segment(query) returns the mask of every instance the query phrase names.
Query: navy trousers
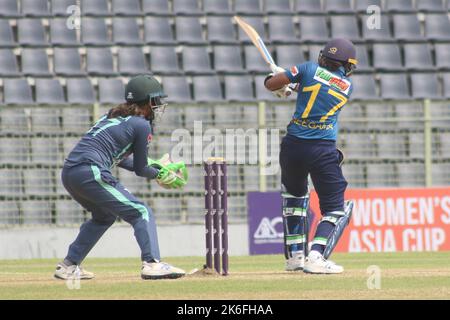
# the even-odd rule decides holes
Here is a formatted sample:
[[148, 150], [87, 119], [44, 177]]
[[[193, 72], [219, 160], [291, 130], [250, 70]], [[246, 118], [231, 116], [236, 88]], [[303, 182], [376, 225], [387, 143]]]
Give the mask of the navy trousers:
[[319, 199], [320, 207], [322, 215], [328, 212], [337, 211], [343, 211], [344, 207], [344, 193], [347, 186], [347, 182], [342, 174], [341, 165], [343, 158], [342, 153], [337, 149], [334, 141], [324, 140], [313, 140], [301, 139], [287, 134], [282, 141], [280, 151], [280, 162], [282, 177], [282, 182], [285, 187], [287, 192], [297, 197], [304, 196], [308, 190], [308, 174], [310, 175]]
[[70, 168], [64, 167], [62, 173], [62, 183], [71, 196], [87, 210], [92, 213], [92, 218], [82, 224], [78, 235], [74, 242], [70, 245], [66, 259], [79, 265], [104, 233], [115, 221], [119, 217], [133, 226], [136, 239], [141, 250], [142, 261], [160, 260], [160, 254], [155, 221], [151, 209], [122, 186], [109, 170], [103, 169], [95, 165], [81, 164]]

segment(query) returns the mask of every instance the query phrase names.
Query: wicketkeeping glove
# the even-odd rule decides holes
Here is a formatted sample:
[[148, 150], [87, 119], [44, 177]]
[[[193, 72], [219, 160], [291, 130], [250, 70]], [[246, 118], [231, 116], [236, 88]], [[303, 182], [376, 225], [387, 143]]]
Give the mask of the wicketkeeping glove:
[[159, 160], [155, 160], [148, 158], [148, 165], [156, 168], [160, 171], [156, 179], [157, 183], [162, 187], [168, 189], [175, 189], [182, 188], [187, 183], [188, 175], [186, 167], [184, 162], [171, 163], [169, 158], [167, 154], [165, 154]]

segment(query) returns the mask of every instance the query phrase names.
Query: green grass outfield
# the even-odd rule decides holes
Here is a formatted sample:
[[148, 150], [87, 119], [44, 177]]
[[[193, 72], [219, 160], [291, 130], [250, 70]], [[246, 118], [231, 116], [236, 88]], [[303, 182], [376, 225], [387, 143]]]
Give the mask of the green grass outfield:
[[[0, 299], [194, 299], [267, 299], [272, 300], [283, 299], [450, 299], [450, 252], [436, 253], [349, 254], [335, 254], [332, 259], [346, 268], [342, 275], [308, 275], [301, 272], [284, 272], [284, 258], [280, 255], [230, 257], [230, 275], [226, 277], [210, 275], [193, 275], [175, 280], [143, 281], [139, 276], [140, 263], [139, 259], [87, 259], [84, 264], [88, 270], [96, 273], [96, 279], [88, 281], [81, 281], [81, 288], [77, 290], [68, 288], [65, 281], [55, 280], [52, 276], [57, 260], [51, 259], [27, 260], [0, 260]], [[195, 268], [201, 268], [204, 261], [202, 257], [185, 257], [181, 258], [167, 258], [166, 261], [189, 271]], [[369, 290], [367, 286], [368, 273], [366, 268], [371, 265], [377, 265], [381, 271], [381, 289]]]

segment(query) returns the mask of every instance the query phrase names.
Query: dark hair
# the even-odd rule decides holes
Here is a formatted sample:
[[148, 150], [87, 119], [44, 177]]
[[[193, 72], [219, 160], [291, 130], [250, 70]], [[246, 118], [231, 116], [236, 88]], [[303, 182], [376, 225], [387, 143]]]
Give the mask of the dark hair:
[[146, 102], [134, 103], [124, 103], [120, 104], [115, 107], [110, 109], [107, 116], [108, 119], [113, 118], [120, 117], [135, 116], [140, 114], [139, 110], [144, 108], [148, 103], [148, 101], [144, 101]]

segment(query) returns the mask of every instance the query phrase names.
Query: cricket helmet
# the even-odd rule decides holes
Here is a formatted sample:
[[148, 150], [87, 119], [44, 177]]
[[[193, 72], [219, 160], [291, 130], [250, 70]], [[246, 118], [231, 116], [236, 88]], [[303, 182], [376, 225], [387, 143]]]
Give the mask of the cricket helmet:
[[356, 51], [355, 47], [352, 42], [346, 39], [337, 38], [331, 40], [326, 44], [324, 48], [320, 53], [319, 59], [323, 57], [332, 62], [338, 62], [344, 67], [347, 77], [354, 71], [358, 62], [356, 58]]
[[146, 104], [150, 101], [152, 112], [148, 120], [153, 124], [161, 119], [167, 105], [162, 99], [167, 97], [163, 90], [161, 85], [158, 80], [154, 77], [150, 75], [139, 75], [132, 78], [127, 84], [125, 88], [125, 99], [127, 103]]
[[152, 76], [148, 75], [139, 75], [132, 78], [127, 84], [125, 88], [125, 100], [129, 103], [144, 103], [149, 101], [152, 99], [160, 99], [168, 96], [163, 92], [162, 87], [158, 80]]

